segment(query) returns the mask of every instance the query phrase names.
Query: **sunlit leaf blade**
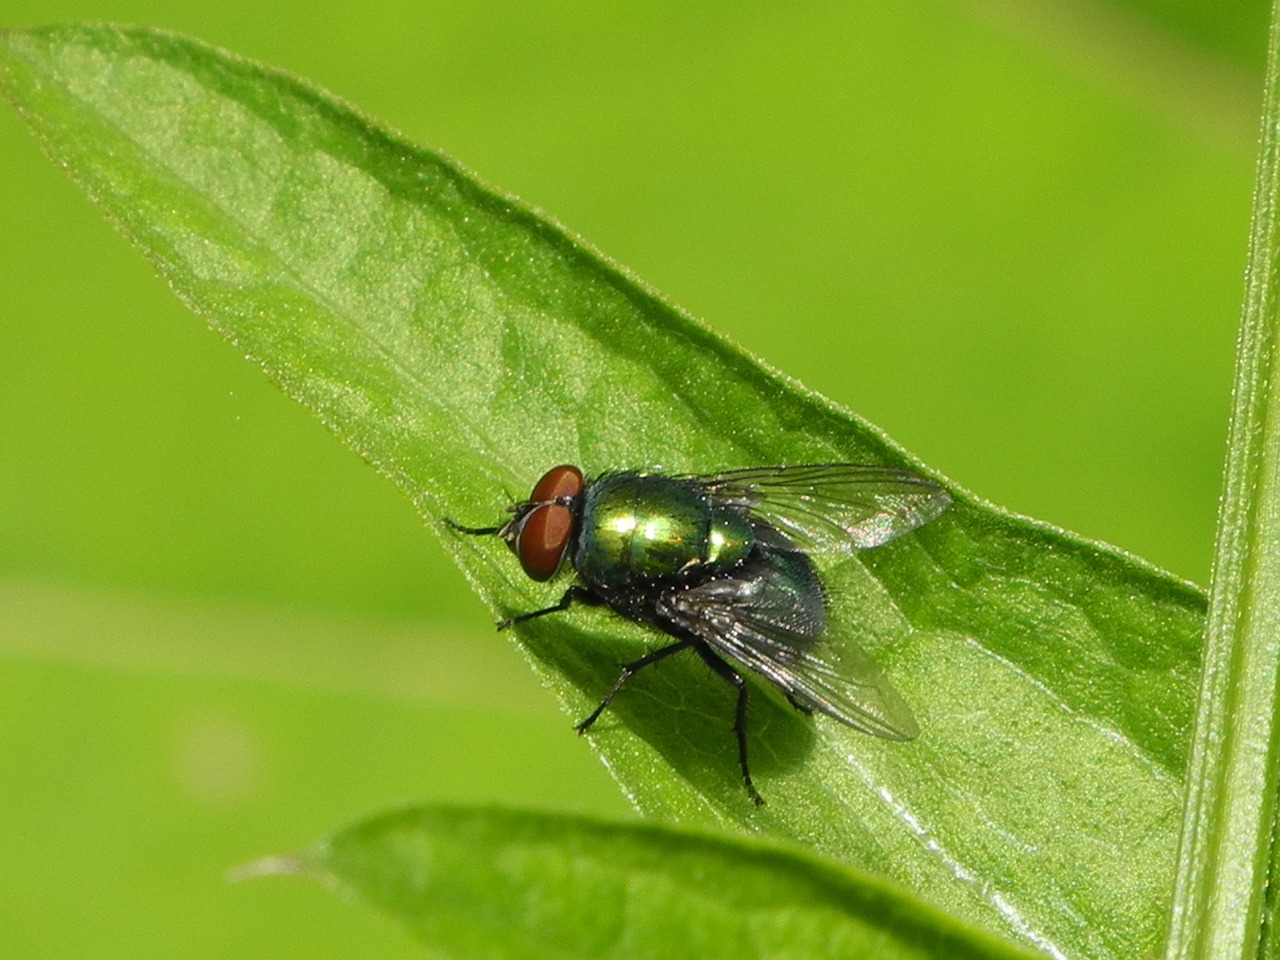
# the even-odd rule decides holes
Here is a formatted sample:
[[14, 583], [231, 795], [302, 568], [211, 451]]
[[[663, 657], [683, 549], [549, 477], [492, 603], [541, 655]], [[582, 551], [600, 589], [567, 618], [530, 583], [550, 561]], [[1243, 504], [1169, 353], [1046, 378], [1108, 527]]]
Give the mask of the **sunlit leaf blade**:
[[[552, 463], [577, 462], [589, 472], [648, 464], [695, 473], [768, 464], [850, 462], [909, 468], [937, 478], [873, 428], [747, 357], [537, 213], [482, 186], [445, 158], [408, 144], [329, 96], [280, 73], [166, 33], [93, 26], [7, 33], [0, 44], [0, 83], [50, 153], [145, 253], [180, 297], [407, 494], [435, 531], [442, 516], [485, 525]], [[884, 873], [950, 912], [1065, 956], [1127, 958], [1152, 954], [1164, 933], [1205, 600], [1199, 591], [1117, 552], [1006, 514], [952, 487], [957, 502], [945, 516], [890, 544], [824, 567], [837, 643], [863, 645], [914, 709], [923, 734], [911, 744], [881, 742], [757, 695], [751, 708], [753, 768], [768, 805], [756, 811], [742, 790], [730, 728], [732, 695], [694, 659], [674, 658], [630, 684], [589, 738], [639, 809], [692, 823], [725, 823], [806, 843], [830, 857]], [[616, 676], [618, 663], [640, 654], [655, 638], [597, 609], [530, 622], [518, 639], [575, 719], [585, 715]], [[499, 541], [444, 535], [444, 541], [494, 610], [507, 614], [544, 606], [560, 591], [525, 580]]]
[[243, 869], [241, 874], [307, 873], [367, 900], [403, 924], [439, 957], [490, 958], [662, 957], [667, 958], [876, 958], [880, 960], [1030, 959], [1033, 955], [947, 917], [883, 881], [784, 848], [655, 826], [605, 824], [556, 815], [442, 808], [418, 808], [381, 816], [349, 828], [297, 858], [271, 858]]
[[1169, 960], [1228, 960], [1277, 955], [1275, 931], [1276, 802], [1280, 745], [1280, 508], [1280, 303], [1280, 19], [1274, 6], [1261, 152], [1255, 191], [1249, 275], [1238, 347], [1235, 392], [1206, 641], [1205, 668], [1190, 766], [1189, 786], [1168, 952]]

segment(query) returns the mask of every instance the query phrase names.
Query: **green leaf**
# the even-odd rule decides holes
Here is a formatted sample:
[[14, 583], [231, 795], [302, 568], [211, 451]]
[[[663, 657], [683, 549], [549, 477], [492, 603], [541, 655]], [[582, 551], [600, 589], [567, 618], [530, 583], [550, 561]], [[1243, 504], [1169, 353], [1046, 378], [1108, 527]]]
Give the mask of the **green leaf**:
[[[744, 354], [543, 216], [485, 187], [442, 156], [408, 144], [333, 98], [281, 73], [160, 31], [91, 26], [6, 33], [0, 43], [0, 84], [50, 153], [153, 262], [179, 296], [408, 495], [498, 615], [544, 607], [561, 589], [529, 583], [499, 541], [448, 535], [439, 519], [489, 524], [551, 464], [569, 461], [591, 472], [643, 464], [692, 471], [775, 463], [858, 461], [926, 469], [874, 428]], [[826, 856], [882, 873], [957, 916], [1065, 956], [1129, 958], [1153, 953], [1165, 929], [1205, 603], [1200, 591], [1117, 551], [1006, 513], [954, 487], [954, 510], [914, 535], [822, 570], [834, 603], [834, 642], [864, 645], [915, 709], [924, 734], [913, 744], [882, 743], [757, 694], [751, 712], [753, 769], [768, 806], [753, 809], [740, 784], [731, 729], [732, 695], [693, 658], [674, 658], [630, 683], [589, 737], [638, 809], [687, 823], [724, 825], [805, 843]], [[616, 677], [619, 664], [653, 647], [655, 636], [600, 609], [584, 609], [527, 624], [518, 640], [573, 718], [585, 715]]]
[[[1277, 791], [1280, 785], [1280, 509], [1280, 284], [1280, 16], [1273, 16], [1261, 155], [1255, 195], [1249, 276], [1239, 341], [1234, 402], [1206, 641], [1206, 660], [1194, 740], [1168, 956], [1180, 960], [1256, 957], [1264, 934], [1264, 914], [1275, 912], [1272, 884]], [[1275, 932], [1271, 927], [1267, 955], [1276, 955]]]
[[236, 871], [241, 877], [281, 873], [310, 875], [370, 902], [409, 928], [437, 956], [467, 958], [690, 957], [948, 958], [1029, 958], [1034, 955], [950, 919], [881, 880], [779, 846], [657, 826], [608, 824], [557, 815], [426, 807], [392, 813], [352, 826], [296, 858], [269, 858]]

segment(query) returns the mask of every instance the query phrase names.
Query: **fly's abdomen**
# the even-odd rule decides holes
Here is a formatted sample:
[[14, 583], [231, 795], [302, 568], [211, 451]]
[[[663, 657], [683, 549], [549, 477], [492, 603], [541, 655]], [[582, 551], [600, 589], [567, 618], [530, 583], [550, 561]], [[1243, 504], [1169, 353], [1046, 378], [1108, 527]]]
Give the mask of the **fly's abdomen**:
[[725, 570], [745, 557], [753, 544], [753, 531], [746, 517], [738, 511], [712, 504], [697, 486], [677, 478], [623, 473], [602, 478], [589, 486], [585, 496], [574, 567], [586, 582], [612, 586], [638, 583], [682, 575], [706, 565]]

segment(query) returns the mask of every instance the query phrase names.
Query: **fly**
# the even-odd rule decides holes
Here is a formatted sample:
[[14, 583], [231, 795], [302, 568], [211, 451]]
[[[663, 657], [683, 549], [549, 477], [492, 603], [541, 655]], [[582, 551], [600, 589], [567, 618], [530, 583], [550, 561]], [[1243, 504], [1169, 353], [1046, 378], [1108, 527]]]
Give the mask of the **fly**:
[[587, 480], [575, 465], [554, 466], [536, 483], [529, 498], [510, 507], [511, 519], [493, 527], [467, 527], [447, 519], [451, 528], [468, 535], [497, 535], [507, 543], [531, 579], [547, 582], [568, 562], [578, 579], [553, 605], [500, 621], [499, 629], [569, 609], [575, 603], [606, 606], [629, 620], [655, 627], [675, 640], [626, 665], [595, 710], [575, 727], [585, 734], [636, 672], [688, 648], [737, 691], [735, 729], [743, 783], [752, 802], [764, 804], [750, 777], [747, 744], [748, 687], [742, 672], [748, 670], [780, 689], [800, 712], [821, 712], [859, 731], [891, 740], [911, 740], [919, 730], [909, 707], [865, 654], [840, 667], [817, 651], [827, 629], [827, 596], [809, 553], [849, 552], [878, 546], [937, 518], [952, 502], [947, 490], [912, 472], [870, 465], [826, 464], [752, 468], [702, 476], [624, 470]]

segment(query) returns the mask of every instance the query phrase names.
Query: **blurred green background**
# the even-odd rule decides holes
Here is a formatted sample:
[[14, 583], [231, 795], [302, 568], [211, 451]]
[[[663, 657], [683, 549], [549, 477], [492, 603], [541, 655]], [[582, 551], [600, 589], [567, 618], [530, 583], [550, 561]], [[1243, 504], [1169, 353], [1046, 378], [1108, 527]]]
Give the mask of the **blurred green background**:
[[[867, 417], [957, 482], [1005, 506], [1119, 545], [1200, 583], [1207, 583], [1246, 244], [1267, 15], [1263, 2], [807, 4], [371, 3], [366, 5], [9, 0], [4, 25], [102, 19], [166, 26], [303, 74], [541, 208], [769, 362]], [[0, 957], [410, 957], [417, 951], [392, 926], [301, 881], [225, 884], [225, 868], [259, 855], [294, 848], [351, 819], [409, 799], [496, 803], [627, 815], [623, 799], [400, 496], [181, 307], [51, 163], [11, 113], [0, 114], [0, 274], [5, 341], [0, 370]]]

